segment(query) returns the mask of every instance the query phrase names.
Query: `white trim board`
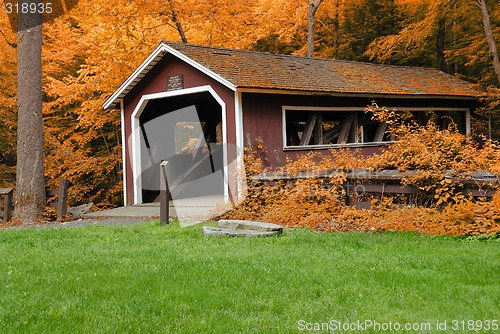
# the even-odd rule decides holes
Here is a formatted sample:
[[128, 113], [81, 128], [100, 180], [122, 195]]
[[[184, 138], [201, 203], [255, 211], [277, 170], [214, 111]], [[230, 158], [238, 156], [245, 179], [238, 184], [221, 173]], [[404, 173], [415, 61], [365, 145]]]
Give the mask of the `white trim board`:
[[127, 206], [127, 182], [126, 177], [127, 173], [126, 164], [127, 164], [126, 157], [126, 150], [127, 142], [126, 144], [125, 122], [125, 114], [123, 101], [121, 99], [120, 103], [120, 107], [121, 111], [120, 110], [121, 120], [121, 134], [122, 156], [122, 168], [123, 190], [124, 206]]
[[[242, 93], [237, 90], [235, 93], [235, 106], [236, 144], [236, 168], [243, 168], [244, 160], [244, 133], [243, 116]], [[242, 191], [247, 180], [237, 179], [238, 190], [237, 191], [238, 199], [240, 199], [240, 195], [242, 195]]]
[[194, 61], [180, 52], [164, 43], [165, 42], [161, 42], [149, 56], [144, 61], [123, 83], [103, 104], [104, 109], [113, 109], [114, 105], [120, 102], [123, 98], [166, 54], [170, 54], [185, 62], [220, 83], [233, 91], [236, 91], [236, 86], [232, 83], [204, 66]]

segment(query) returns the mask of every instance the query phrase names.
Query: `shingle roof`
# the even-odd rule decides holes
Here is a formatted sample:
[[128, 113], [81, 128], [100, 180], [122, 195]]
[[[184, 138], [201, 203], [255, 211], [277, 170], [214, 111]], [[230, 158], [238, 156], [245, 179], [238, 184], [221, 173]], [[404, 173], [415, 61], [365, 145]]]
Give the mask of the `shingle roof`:
[[165, 54], [171, 53], [190, 62], [231, 88], [251, 88], [341, 94], [397, 95], [446, 97], [475, 99], [483, 94], [469, 87], [470, 83], [436, 69], [416, 67], [385, 65], [350, 61], [282, 55], [259, 52], [202, 46], [165, 41], [161, 43], [143, 63], [104, 104], [105, 108], [117, 107], [120, 101]]
[[420, 95], [439, 95], [471, 97], [476, 97], [481, 94], [470, 88], [470, 83], [464, 81], [436, 69], [416, 67], [384, 65], [360, 62], [293, 56], [289, 56], [258, 52], [210, 47], [171, 42], [164, 43], [224, 78], [238, 87], [306, 91], [317, 92]]

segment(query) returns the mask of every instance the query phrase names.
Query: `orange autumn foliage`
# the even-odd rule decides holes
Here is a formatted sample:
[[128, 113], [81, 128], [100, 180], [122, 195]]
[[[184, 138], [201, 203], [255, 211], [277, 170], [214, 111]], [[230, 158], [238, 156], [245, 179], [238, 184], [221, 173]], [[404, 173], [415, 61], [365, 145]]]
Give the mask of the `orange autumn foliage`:
[[[307, 1], [279, 0], [174, 0], [170, 1], [150, 0], [79, 0], [77, 5], [66, 15], [44, 25], [43, 74], [46, 175], [49, 187], [55, 187], [59, 178], [66, 177], [71, 180], [70, 206], [91, 201], [102, 207], [122, 205], [122, 169], [120, 119], [119, 111], [103, 111], [102, 104], [158, 44], [160, 40], [181, 41], [173, 21], [170, 4], [174, 7], [189, 43], [243, 49], [255, 49], [259, 41], [280, 42], [284, 47], [275, 48], [265, 43], [263, 51], [304, 54], [307, 29]], [[437, 66], [436, 41], [438, 32], [446, 33], [446, 48], [443, 52], [445, 71], [458, 74], [472, 82], [482, 83], [485, 87], [493, 84], [488, 48], [485, 42], [480, 17], [473, 1], [457, 2], [442, 1], [418, 0], [373, 1], [357, 0], [324, 0], [317, 13], [316, 56], [349, 60], [375, 60], [382, 63], [418, 66]], [[11, 187], [15, 184], [17, 104], [16, 95], [16, 34], [11, 31], [7, 15], [0, 15], [0, 187]], [[499, 35], [500, 4], [490, 0], [489, 8], [497, 39]], [[361, 161], [341, 150], [334, 161], [345, 161], [341, 168], [348, 170]], [[498, 91], [492, 95], [487, 113], [498, 114]], [[437, 29], [442, 22], [444, 29]]]
[[[488, 187], [497, 187], [500, 174], [500, 150], [497, 143], [487, 142], [481, 146], [459, 133], [453, 125], [447, 129], [441, 130], [431, 122], [423, 127], [401, 118], [395, 112], [373, 105], [366, 110], [376, 119], [390, 123], [389, 129], [397, 138], [384, 152], [367, 157], [361, 156], [358, 151], [345, 148], [333, 149], [330, 155], [307, 154], [276, 171], [279, 175], [287, 175], [294, 179], [278, 178], [267, 183], [251, 177], [263, 172], [263, 163], [266, 153], [261, 141], [246, 149], [245, 162], [247, 176], [250, 181], [248, 195], [244, 202], [233, 210], [223, 215], [225, 218], [242, 219], [255, 219], [292, 227], [307, 226], [319, 231], [413, 231], [424, 234], [479, 235], [500, 233], [500, 191], [490, 200], [467, 197], [457, 191], [462, 184], [448, 175], [459, 176], [463, 179], [470, 178], [473, 171], [488, 171], [497, 176], [497, 183]], [[410, 196], [396, 195], [372, 195], [372, 207], [368, 209], [358, 209], [344, 205], [342, 184], [345, 179], [345, 173], [357, 168], [380, 169], [397, 169], [401, 171], [419, 171], [415, 173], [403, 174], [402, 184], [416, 186], [424, 192], [416, 199]], [[326, 178], [319, 176], [333, 170]]]

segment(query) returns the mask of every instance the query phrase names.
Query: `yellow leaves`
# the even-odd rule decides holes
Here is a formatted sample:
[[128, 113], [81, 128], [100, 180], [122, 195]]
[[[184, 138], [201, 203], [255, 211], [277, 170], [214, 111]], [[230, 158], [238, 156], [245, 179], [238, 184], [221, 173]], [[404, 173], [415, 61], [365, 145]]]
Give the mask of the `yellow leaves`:
[[[290, 42], [296, 32], [303, 28], [306, 24], [305, 18], [307, 17], [307, 1], [275, 0], [259, 0], [256, 9], [258, 14], [256, 18], [258, 22], [255, 27], [260, 38], [272, 33], [276, 33], [284, 38], [286, 42]], [[321, 6], [319, 10], [322, 11], [324, 6]]]

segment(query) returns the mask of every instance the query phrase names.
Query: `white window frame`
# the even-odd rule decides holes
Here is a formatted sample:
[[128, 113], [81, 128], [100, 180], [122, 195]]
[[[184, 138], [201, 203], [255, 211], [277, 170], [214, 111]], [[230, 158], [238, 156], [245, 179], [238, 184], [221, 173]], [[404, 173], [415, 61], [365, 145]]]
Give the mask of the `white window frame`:
[[[346, 112], [358, 112], [366, 110], [366, 107], [325, 107], [303, 106], [296, 106], [282, 105], [282, 130], [283, 150], [307, 150], [324, 149], [344, 147], [354, 148], [365, 147], [376, 147], [394, 143], [394, 141], [359, 143], [328, 144], [316, 145], [291, 146], [287, 145], [286, 120], [286, 110], [294, 111], [294, 110], [323, 112], [323, 111]], [[450, 111], [465, 112], [465, 121], [466, 135], [471, 135], [470, 118], [470, 108], [438, 107], [389, 107], [389, 109], [403, 110], [412, 112], [425, 111]]]

